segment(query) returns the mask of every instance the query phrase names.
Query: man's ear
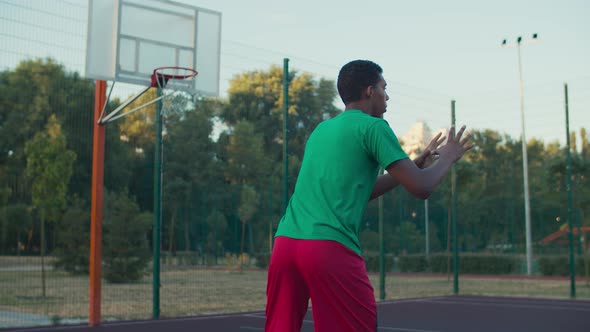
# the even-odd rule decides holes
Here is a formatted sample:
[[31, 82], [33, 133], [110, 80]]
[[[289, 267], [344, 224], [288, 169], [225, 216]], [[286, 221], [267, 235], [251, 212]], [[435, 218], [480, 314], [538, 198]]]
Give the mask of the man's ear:
[[372, 96], [373, 92], [373, 86], [370, 85], [366, 87], [365, 91], [365, 95], [368, 99], [369, 98]]

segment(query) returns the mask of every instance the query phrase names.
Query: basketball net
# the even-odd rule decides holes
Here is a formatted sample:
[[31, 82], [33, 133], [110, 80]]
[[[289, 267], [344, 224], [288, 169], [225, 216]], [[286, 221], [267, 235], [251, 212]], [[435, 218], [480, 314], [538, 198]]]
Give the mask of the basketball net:
[[[161, 67], [155, 69], [151, 77], [150, 85], [120, 105], [114, 110], [106, 115], [104, 113], [114, 86], [115, 81], [111, 86], [107, 99], [100, 115], [99, 124], [103, 124], [120, 118], [140, 110], [161, 100], [162, 100], [162, 106], [161, 113], [165, 115], [185, 110], [189, 102], [194, 102], [196, 95], [194, 80], [198, 73], [195, 69], [180, 67]], [[152, 87], [158, 88], [161, 93], [158, 97], [142, 105], [121, 113], [121, 111], [131, 104]]]

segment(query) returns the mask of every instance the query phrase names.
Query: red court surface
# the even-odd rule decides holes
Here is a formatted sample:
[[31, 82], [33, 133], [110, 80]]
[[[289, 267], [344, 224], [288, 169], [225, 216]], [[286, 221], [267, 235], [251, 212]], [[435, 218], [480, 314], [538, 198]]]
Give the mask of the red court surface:
[[[463, 296], [446, 296], [441, 297], [410, 299], [379, 302], [378, 307], [379, 332], [391, 331], [406, 332], [501, 332], [586, 332], [590, 331], [590, 301], [497, 297]], [[173, 332], [194, 332], [198, 331], [231, 332], [263, 331], [265, 317], [263, 311], [238, 314], [203, 316], [171, 319], [110, 323], [95, 327], [83, 326], [71, 326], [21, 329], [15, 330], [21, 332], [53, 332], [57, 331], [78, 332], [152, 332], [156, 331]], [[308, 311], [301, 332], [314, 332], [312, 313]]]

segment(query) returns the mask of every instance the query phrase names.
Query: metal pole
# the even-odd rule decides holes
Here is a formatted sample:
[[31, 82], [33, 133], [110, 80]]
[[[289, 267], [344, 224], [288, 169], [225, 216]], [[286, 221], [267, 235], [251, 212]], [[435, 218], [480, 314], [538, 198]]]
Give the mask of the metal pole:
[[267, 197], [266, 201], [267, 205], [267, 215], [269, 219], [268, 231], [269, 231], [268, 238], [269, 252], [269, 256], [272, 251], [273, 243], [273, 222], [271, 214], [269, 211], [272, 211], [273, 207], [272, 206], [272, 187], [269, 185], [267, 189]]
[[[583, 252], [582, 253], [583, 236], [581, 219], [580, 210], [576, 208], [576, 213], [575, 218], [576, 220], [576, 224], [578, 228], [577, 245], [577, 254], [580, 258], [581, 257]], [[572, 186], [572, 190], [574, 189]]]
[[429, 256], [429, 215], [428, 204], [428, 200], [427, 198], [424, 202], [425, 218], [425, 253], [427, 259]]
[[570, 144], [569, 121], [568, 91], [567, 84], [564, 84], [565, 100], [566, 133], [566, 139], [567, 145], [566, 149], [567, 163], [567, 179], [566, 183], [567, 197], [568, 225], [569, 231], [568, 230], [569, 252], [570, 274], [570, 297], [576, 298], [575, 277], [574, 241], [573, 234], [573, 207], [572, 184], [571, 177], [572, 179], [572, 165]]
[[288, 204], [288, 193], [289, 189], [288, 168], [288, 112], [289, 104], [288, 100], [289, 88], [289, 71], [288, 67], [289, 59], [284, 57], [283, 68], [283, 106], [284, 110], [283, 117], [283, 166], [284, 170], [283, 181], [283, 212], [285, 212]]
[[514, 202], [515, 197], [514, 190], [513, 167], [513, 162], [511, 159], [509, 168], [510, 174], [509, 178], [510, 180], [510, 195], [509, 202], [510, 224], [510, 236], [509, 236], [511, 248], [511, 252], [514, 253], [516, 252], [516, 246], [514, 242], [514, 236], [515, 232], [514, 225], [515, 227]]
[[106, 81], [97, 79], [95, 87], [95, 96], [93, 130], [92, 189], [91, 198], [91, 235], [90, 242], [89, 293], [89, 326], [96, 326], [100, 324], [101, 316], [101, 290], [102, 244], [103, 202], [104, 180], [104, 159], [105, 137], [105, 126], [99, 123], [101, 115], [101, 111], [105, 105], [106, 101]]
[[524, 102], [523, 89], [522, 68], [520, 48], [522, 38], [518, 36], [517, 45], [519, 75], [519, 83], [520, 105], [521, 114], [522, 134], [522, 156], [524, 189], [525, 211], [526, 244], [527, 275], [532, 275], [532, 240], [531, 227], [530, 204], [529, 184], [528, 177], [528, 166], [527, 143], [525, 131], [525, 123]]
[[[451, 186], [452, 208], [451, 212], [452, 220], [453, 254], [453, 262], [454, 278], [453, 287], [454, 293], [456, 296], [459, 292], [459, 284], [458, 280], [459, 276], [459, 266], [458, 243], [457, 216], [457, 205], [456, 182], [457, 182], [456, 175], [456, 170], [453, 164], [451, 171]], [[454, 127], [456, 122], [455, 113], [455, 100], [451, 100], [451, 114], [452, 126]]]
[[[385, 300], [386, 296], [385, 289], [385, 270], [384, 237], [384, 229], [383, 225], [384, 221], [384, 212], [383, 195], [378, 197], [378, 225], [379, 257], [379, 277], [379, 296], [380, 300]], [[381, 169], [379, 174], [383, 174], [383, 169]]]
[[[160, 264], [161, 214], [161, 196], [162, 174], [162, 127], [163, 129], [161, 109], [163, 104], [160, 98], [157, 104], [155, 112], [156, 130], [156, 139], [154, 165], [154, 210], [153, 233], [153, 282], [152, 286], [153, 296], [153, 308], [152, 319], [158, 319], [160, 315], [160, 294], [159, 290], [160, 284]], [[162, 96], [162, 91], [158, 87], [158, 97]]]
[[405, 233], [403, 227], [403, 190], [399, 190], [399, 213], [400, 233], [400, 256], [405, 256], [407, 253], [407, 247], [405, 243]]

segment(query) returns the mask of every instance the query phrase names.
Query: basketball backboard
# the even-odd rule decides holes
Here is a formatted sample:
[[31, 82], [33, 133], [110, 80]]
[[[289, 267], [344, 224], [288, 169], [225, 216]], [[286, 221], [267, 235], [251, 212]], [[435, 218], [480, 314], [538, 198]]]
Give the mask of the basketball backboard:
[[184, 67], [197, 70], [199, 75], [190, 81], [175, 81], [170, 84], [191, 84], [190, 89], [207, 96], [219, 96], [219, 88], [221, 23], [221, 13], [177, 2], [162, 0], [89, 0], [86, 62], [85, 67], [85, 77], [95, 79], [149, 86], [154, 68], [162, 67]]

